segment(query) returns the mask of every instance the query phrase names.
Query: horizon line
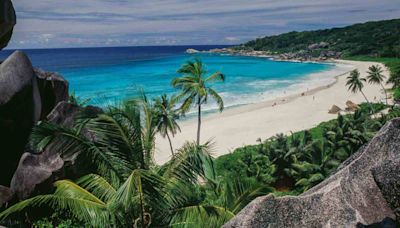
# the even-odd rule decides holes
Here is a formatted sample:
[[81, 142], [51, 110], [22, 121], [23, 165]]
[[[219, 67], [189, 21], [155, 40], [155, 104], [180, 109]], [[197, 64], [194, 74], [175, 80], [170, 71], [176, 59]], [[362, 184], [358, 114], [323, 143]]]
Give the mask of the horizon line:
[[43, 48], [39, 47], [33, 48], [9, 48], [7, 47], [1, 50], [0, 51], [7, 51], [26, 50], [37, 50], [56, 49], [86, 49], [105, 48], [122, 48], [141, 47], [189, 47], [194, 46], [192, 47], [207, 46], [237, 46], [242, 44], [186, 44], [182, 44], [180, 45], [148, 45], [120, 46], [96, 46], [76, 47], [57, 47], [49, 48], [45, 47]]

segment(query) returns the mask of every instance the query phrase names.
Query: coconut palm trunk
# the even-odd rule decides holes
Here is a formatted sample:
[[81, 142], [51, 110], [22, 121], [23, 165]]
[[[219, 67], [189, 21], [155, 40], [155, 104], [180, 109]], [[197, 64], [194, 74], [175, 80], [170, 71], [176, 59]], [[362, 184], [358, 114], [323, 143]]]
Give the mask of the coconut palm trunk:
[[197, 145], [200, 145], [200, 137], [201, 121], [201, 99], [199, 96], [198, 101], [198, 121], [197, 136]]
[[366, 100], [370, 107], [372, 112], [375, 113], [374, 109], [372, 105], [369, 101], [366, 96], [362, 90], [360, 90], [360, 91], [364, 98]]
[[385, 97], [386, 105], [388, 105], [388, 98], [387, 93], [382, 83], [380, 83], [381, 86], [385, 94]]
[[168, 139], [171, 151], [172, 157], [174, 157], [174, 152], [171, 139], [168, 133], [168, 132], [167, 130], [166, 135]]

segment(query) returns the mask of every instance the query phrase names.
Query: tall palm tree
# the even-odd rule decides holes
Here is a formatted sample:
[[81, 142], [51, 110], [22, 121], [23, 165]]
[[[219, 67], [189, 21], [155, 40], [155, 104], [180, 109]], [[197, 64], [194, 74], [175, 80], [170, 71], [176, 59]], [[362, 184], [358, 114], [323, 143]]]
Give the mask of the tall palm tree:
[[366, 82], [366, 79], [360, 77], [360, 72], [357, 70], [359, 69], [355, 69], [349, 73], [351, 74], [345, 79], [347, 79], [346, 86], [348, 86], [348, 90], [349, 90], [354, 93], [361, 92], [364, 98], [370, 106], [372, 111], [372, 106], [365, 94], [364, 94], [363, 90], [364, 84], [362, 83]]
[[163, 95], [155, 99], [154, 106], [156, 112], [157, 120], [157, 130], [161, 135], [163, 137], [168, 139], [171, 151], [172, 157], [174, 156], [174, 151], [169, 133], [171, 133], [173, 138], [176, 133], [181, 131], [179, 126], [176, 121], [179, 117], [178, 111], [175, 107], [176, 103], [176, 98], [177, 97], [173, 96], [169, 99], [166, 94]]
[[383, 83], [386, 77], [382, 74], [382, 68], [378, 65], [373, 65], [369, 67], [367, 79], [370, 84], [379, 84], [382, 88], [383, 92], [384, 90], [386, 101], [386, 106], [388, 103], [388, 98], [387, 93], [383, 85]]
[[0, 218], [4, 220], [10, 216], [19, 212], [25, 212], [42, 205], [47, 205], [56, 210], [68, 212], [80, 221], [93, 227], [162, 227], [177, 224], [191, 224], [196, 216], [207, 220], [211, 210], [216, 218], [221, 217], [226, 221], [234, 216], [232, 212], [220, 206], [192, 202], [193, 194], [193, 189], [200, 176], [205, 180], [211, 177], [207, 171], [212, 165], [212, 160], [209, 154], [209, 144], [199, 147], [194, 143], [187, 143], [177, 154], [165, 169], [134, 169], [124, 182], [117, 185], [110, 183], [107, 179], [97, 174], [91, 174], [83, 176], [76, 181], [61, 180], [54, 183], [56, 190], [53, 194], [41, 195], [22, 201], [12, 206], [0, 214]]
[[185, 113], [188, 111], [193, 104], [197, 105], [198, 111], [197, 145], [201, 144], [200, 143], [201, 113], [201, 105], [207, 103], [209, 96], [216, 101], [218, 105], [220, 113], [223, 110], [224, 106], [223, 100], [220, 96], [215, 90], [211, 88], [210, 83], [221, 81], [222, 83], [225, 79], [225, 76], [220, 72], [216, 72], [208, 76], [205, 67], [200, 59], [196, 59], [193, 61], [189, 61], [182, 66], [177, 72], [184, 75], [183, 76], [172, 80], [172, 85], [176, 88], [178, 88], [182, 90], [180, 94], [178, 95], [178, 99], [182, 99], [183, 101], [181, 108], [182, 112]]
[[391, 83], [393, 89], [398, 88], [400, 87], [400, 68], [393, 68], [395, 69], [391, 70], [390, 76], [387, 82], [387, 83]]
[[215, 174], [211, 152], [211, 144], [198, 145], [194, 143], [186, 143], [168, 163], [161, 168], [154, 165], [150, 154], [146, 140], [151, 135], [143, 130], [151, 119], [140, 116], [150, 114], [135, 103], [131, 102], [118, 107], [110, 108], [101, 114], [89, 117], [84, 116], [71, 127], [65, 127], [46, 122], [43, 122], [34, 128], [32, 135], [32, 145], [36, 145], [39, 151], [49, 146], [65, 155], [77, 155], [78, 160], [83, 159], [95, 167], [94, 173], [81, 177], [77, 181], [61, 180], [55, 183], [56, 190], [53, 194], [41, 195], [22, 201], [12, 206], [0, 214], [0, 219], [7, 219], [10, 215], [32, 211], [27, 209], [43, 205], [72, 214], [75, 218], [92, 227], [132, 227], [167, 226], [177, 224], [185, 224], [189, 227], [193, 223], [192, 219], [201, 217], [205, 220], [216, 220], [220, 217], [226, 220], [218, 222], [220, 226], [234, 215], [224, 208], [193, 200], [194, 189], [199, 186], [200, 179], [205, 183], [214, 183]]

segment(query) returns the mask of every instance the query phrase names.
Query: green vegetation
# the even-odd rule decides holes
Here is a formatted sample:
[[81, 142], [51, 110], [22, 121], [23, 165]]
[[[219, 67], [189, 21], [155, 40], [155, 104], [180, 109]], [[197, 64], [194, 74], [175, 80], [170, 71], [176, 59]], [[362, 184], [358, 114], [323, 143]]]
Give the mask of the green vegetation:
[[[248, 180], [249, 179], [274, 187], [277, 195], [289, 194], [291, 195], [300, 193], [319, 183], [335, 171], [341, 163], [354, 153], [374, 135], [386, 121], [392, 118], [400, 116], [400, 108], [391, 108], [389, 114], [385, 115], [381, 114], [376, 118], [371, 118], [371, 106], [365, 103], [353, 114], [343, 115], [339, 115], [337, 119], [322, 123], [314, 128], [287, 136], [279, 134], [257, 145], [248, 146], [236, 149], [233, 153], [218, 157], [215, 161], [217, 175], [221, 175], [228, 179], [234, 177]], [[384, 104], [373, 104], [373, 110], [378, 112], [388, 107]]]
[[396, 88], [394, 91], [393, 95], [393, 99], [398, 102], [400, 101], [400, 88]]
[[[76, 156], [82, 175], [72, 180], [60, 180], [54, 183], [54, 188], [44, 195], [39, 195], [12, 205], [0, 214], [0, 218], [5, 226], [59, 227], [219, 227], [231, 218], [256, 197], [270, 193], [277, 195], [298, 195], [319, 183], [337, 170], [340, 164], [371, 139], [381, 126], [391, 119], [400, 116], [400, 108], [381, 103], [362, 103], [353, 114], [339, 115], [337, 119], [322, 123], [311, 129], [286, 135], [279, 134], [259, 144], [237, 148], [233, 153], [213, 159], [211, 155], [213, 150], [212, 141], [200, 145], [201, 106], [211, 99], [217, 103], [221, 112], [224, 107], [223, 100], [210, 85], [216, 82], [223, 82], [225, 78], [219, 71], [208, 75], [202, 62], [198, 59], [185, 63], [178, 71], [183, 76], [173, 80], [171, 85], [181, 90], [178, 95], [170, 97], [164, 95], [150, 100], [143, 91], [138, 97], [115, 107], [108, 107], [103, 113], [92, 116], [79, 116], [72, 127], [65, 127], [46, 122], [42, 122], [33, 128], [30, 145], [34, 145], [39, 152], [51, 144], [53, 149], [62, 151], [64, 156]], [[348, 56], [360, 53], [382, 56], [396, 56], [398, 39], [394, 40], [392, 36], [398, 33], [399, 20], [354, 25], [341, 29], [323, 30], [314, 32], [290, 33], [261, 39], [244, 45], [256, 49], [280, 51], [292, 51], [301, 49], [312, 43], [323, 41], [328, 42]], [[187, 142], [181, 148], [174, 150], [171, 140], [180, 129], [176, 120], [194, 106], [198, 109], [197, 142]], [[348, 57], [354, 60], [382, 62], [389, 67], [394, 99], [400, 101], [400, 58]], [[370, 66], [367, 79], [361, 78], [357, 70], [353, 71], [348, 78], [347, 85], [352, 92], [362, 92], [365, 81], [383, 86], [384, 77], [379, 66]], [[170, 161], [160, 167], [154, 162], [155, 140], [156, 133], [168, 139], [172, 156]], [[72, 95], [69, 102], [84, 106], [87, 102]], [[368, 36], [377, 38], [365, 41], [367, 28], [371, 30]], [[385, 109], [389, 110], [387, 114], [379, 113]], [[382, 34], [375, 35], [385, 30], [385, 40]], [[183, 104], [176, 108], [179, 101]]]
[[[332, 51], [341, 52], [343, 57], [352, 56], [364, 55], [382, 57], [400, 57], [400, 19], [395, 19], [385, 21], [369, 22], [361, 24], [357, 24], [341, 28], [326, 29], [314, 31], [294, 32], [285, 33], [280, 35], [266, 37], [257, 39], [244, 44], [238, 47], [240, 49], [249, 49], [275, 52], [279, 53], [296, 52], [308, 49], [309, 45], [326, 41], [329, 45], [327, 49]], [[326, 48], [313, 50], [313, 55], [318, 56], [320, 52]]]
[[[162, 167], [154, 165], [147, 146], [148, 141], [146, 132], [151, 131], [146, 123], [142, 122], [150, 112], [142, 112], [144, 104], [137, 105], [132, 103], [123, 105], [117, 108], [111, 108], [104, 113], [93, 117], [84, 117], [71, 128], [65, 128], [50, 123], [44, 122], [36, 126], [32, 134], [32, 143], [40, 147], [44, 147], [51, 142], [64, 149], [64, 154], [80, 154], [78, 159], [92, 164], [94, 173], [79, 177], [76, 181], [66, 180], [61, 180], [54, 183], [56, 189], [54, 193], [46, 195], [40, 195], [16, 204], [1, 214], [3, 218], [16, 212], [25, 211], [26, 208], [47, 205], [57, 210], [65, 211], [84, 224], [88, 224], [94, 227], [147, 227], [151, 225], [162, 226], [195, 222], [191, 219], [200, 218], [203, 210], [205, 216], [215, 216], [223, 222], [232, 217], [232, 213], [221, 206], [210, 205], [202, 202], [198, 192], [200, 187], [198, 179], [202, 178], [205, 184], [204, 189], [214, 189], [215, 174], [213, 168], [213, 162], [210, 155], [211, 146], [209, 143], [199, 146], [194, 143], [187, 143], [179, 150], [168, 164]], [[81, 131], [83, 126], [92, 136], [86, 136], [85, 131]]]
[[170, 132], [173, 138], [177, 131], [181, 131], [179, 126], [177, 122], [176, 122], [179, 117], [178, 110], [175, 109], [176, 103], [176, 96], [172, 97], [169, 99], [166, 94], [165, 94], [160, 97], [155, 99], [155, 103], [154, 106], [156, 110], [156, 115], [158, 120], [157, 126], [157, 130], [163, 138], [167, 137], [169, 142], [172, 156], [174, 156], [174, 150], [172, 144], [171, 138], [169, 134]]
[[194, 103], [198, 109], [198, 121], [197, 140], [197, 144], [200, 144], [201, 113], [201, 105], [206, 103], [210, 98], [215, 100], [218, 105], [220, 113], [223, 110], [224, 106], [222, 99], [216, 91], [211, 88], [209, 84], [215, 82], [221, 81], [222, 83], [225, 79], [225, 76], [220, 72], [216, 72], [207, 77], [206, 76], [207, 72], [204, 66], [200, 60], [196, 59], [195, 61], [189, 61], [181, 67], [177, 72], [184, 75], [180, 78], [176, 78], [172, 81], [172, 85], [176, 88], [183, 90], [178, 96], [178, 100], [183, 100], [182, 106], [180, 108], [183, 114], [187, 112]]
[[385, 78], [387, 78], [382, 74], [383, 72], [382, 68], [378, 65], [374, 65], [370, 66], [368, 71], [368, 75], [366, 79], [370, 84], [376, 84], [380, 85], [382, 89], [385, 94], [385, 99], [387, 105], [388, 103], [388, 98], [387, 93], [385, 89], [383, 83], [385, 82]]
[[[199, 106], [207, 101], [208, 94], [216, 98], [221, 111], [223, 107], [222, 99], [205, 83], [225, 79], [219, 71], [205, 79], [201, 78], [205, 72], [200, 61], [196, 60], [183, 66], [179, 72], [186, 72], [187, 76], [174, 80], [176, 86], [183, 89], [183, 95], [187, 97], [181, 110], [175, 109], [176, 96], [169, 98], [164, 95], [151, 101], [142, 91], [139, 97], [115, 107], [108, 107], [100, 114], [87, 116], [79, 115], [72, 127], [66, 127], [44, 121], [33, 127], [30, 144], [35, 146], [35, 150], [40, 151], [49, 146], [56, 150], [61, 151], [63, 156], [77, 156], [78, 167], [83, 175], [74, 180], [59, 180], [54, 183], [54, 190], [45, 195], [39, 195], [12, 205], [0, 214], [3, 223], [9, 226], [71, 227], [160, 227], [166, 226], [183, 227], [219, 227], [241, 210], [245, 205], [258, 196], [267, 194], [273, 190], [268, 186], [251, 180], [231, 179], [222, 179], [215, 175], [214, 161], [211, 156], [212, 142], [201, 143], [187, 142], [173, 154], [171, 160], [161, 167], [154, 163], [155, 137], [156, 133], [173, 135], [180, 127], [175, 123], [179, 113], [184, 113], [196, 97]], [[71, 97], [72, 101], [78, 103], [78, 99]], [[190, 93], [184, 92], [188, 89], [192, 89]]]
[[384, 64], [389, 68], [390, 72], [390, 76], [388, 82], [392, 84], [392, 87], [394, 91], [396, 88], [400, 88], [400, 58], [383, 58], [364, 56], [356, 56], [354, 57], [348, 57], [345, 59], [360, 61], [367, 61], [380, 62]]
[[356, 69], [352, 71], [351, 71], [349, 76], [347, 78], [346, 86], [348, 86], [348, 88], [351, 92], [355, 93], [360, 92], [363, 96], [367, 103], [370, 103], [367, 98], [362, 89], [363, 89], [364, 85], [362, 84], [367, 81], [366, 80], [365, 78], [360, 78], [360, 72]]

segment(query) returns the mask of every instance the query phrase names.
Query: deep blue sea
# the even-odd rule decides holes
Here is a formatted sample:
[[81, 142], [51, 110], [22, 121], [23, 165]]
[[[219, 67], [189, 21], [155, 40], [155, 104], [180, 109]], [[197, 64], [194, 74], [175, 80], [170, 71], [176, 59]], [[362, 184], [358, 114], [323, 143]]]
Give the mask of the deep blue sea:
[[[281, 62], [264, 58], [210, 54], [186, 54], [185, 50], [189, 48], [204, 50], [224, 46], [191, 46], [165, 46], [90, 48], [50, 49], [22, 50], [29, 55], [34, 66], [45, 70], [58, 72], [70, 82], [70, 91], [74, 91], [77, 96], [83, 99], [90, 98], [92, 103], [98, 105], [108, 104], [131, 98], [137, 93], [138, 88], [142, 88], [151, 98], [164, 93], [171, 94], [176, 92], [170, 84], [172, 78], [179, 76], [175, 71], [186, 61], [198, 57], [205, 63], [209, 72], [220, 71], [226, 75], [226, 82], [215, 84], [215, 89], [220, 92], [224, 99], [226, 107], [263, 101], [294, 92], [299, 92], [333, 80], [333, 76], [329, 77], [320, 73], [329, 70], [334, 70], [335, 66], [330, 64]], [[3, 59], [10, 54], [13, 50], [2, 50], [0, 54], [0, 58]], [[207, 109], [213, 109], [215, 105], [209, 104]]]

